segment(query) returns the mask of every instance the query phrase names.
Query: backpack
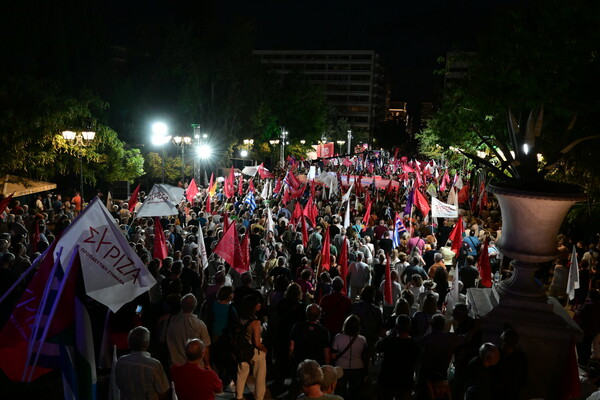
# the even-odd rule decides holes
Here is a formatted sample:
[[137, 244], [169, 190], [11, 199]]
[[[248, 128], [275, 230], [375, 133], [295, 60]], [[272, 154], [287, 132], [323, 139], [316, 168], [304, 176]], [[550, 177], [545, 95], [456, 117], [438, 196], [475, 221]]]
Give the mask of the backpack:
[[244, 362], [250, 363], [254, 355], [254, 351], [255, 347], [248, 339], [246, 335], [247, 329], [254, 320], [250, 319], [244, 324], [238, 323], [234, 328], [232, 332], [231, 344], [232, 346], [233, 357], [238, 364]]

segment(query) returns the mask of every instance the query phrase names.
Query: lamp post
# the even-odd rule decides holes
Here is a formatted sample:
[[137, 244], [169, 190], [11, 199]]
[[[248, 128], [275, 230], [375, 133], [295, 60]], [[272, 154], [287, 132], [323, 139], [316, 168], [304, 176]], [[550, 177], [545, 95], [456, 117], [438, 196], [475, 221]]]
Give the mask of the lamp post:
[[343, 150], [342, 146], [347, 142], [343, 140], [337, 140], [337, 144], [339, 145], [340, 152], [340, 156], [343, 151]]
[[175, 145], [181, 148], [182, 166], [181, 168], [182, 172], [182, 185], [185, 178], [185, 146], [190, 145], [192, 141], [191, 137], [185, 136], [176, 136], [172, 138]]
[[269, 143], [273, 146], [277, 146], [280, 142], [280, 140], [278, 139], [273, 139], [269, 140]]
[[152, 135], [151, 139], [153, 144], [157, 146], [161, 146], [162, 150], [162, 182], [164, 185], [165, 179], [165, 165], [164, 161], [165, 157], [165, 152], [164, 145], [169, 142], [171, 138], [168, 134], [168, 127], [165, 123], [161, 122], [157, 122], [152, 125]]
[[351, 141], [353, 137], [352, 135], [352, 131], [350, 130], [348, 130], [347, 133], [347, 140], [348, 144], [347, 151], [348, 154], [351, 154]]
[[284, 126], [282, 126], [281, 129], [281, 137], [280, 135], [281, 141], [281, 147], [280, 160], [281, 168], [283, 168], [285, 164], [284, 151], [285, 153], [285, 147], [288, 135], [288, 132], [286, 131]]
[[82, 208], [84, 202], [83, 169], [83, 156], [82, 151], [83, 147], [89, 146], [94, 139], [96, 133], [92, 131], [86, 131], [78, 133], [71, 131], [63, 131], [62, 134], [63, 138], [69, 143], [77, 147], [78, 151], [78, 155], [80, 164], [80, 192], [81, 202]]

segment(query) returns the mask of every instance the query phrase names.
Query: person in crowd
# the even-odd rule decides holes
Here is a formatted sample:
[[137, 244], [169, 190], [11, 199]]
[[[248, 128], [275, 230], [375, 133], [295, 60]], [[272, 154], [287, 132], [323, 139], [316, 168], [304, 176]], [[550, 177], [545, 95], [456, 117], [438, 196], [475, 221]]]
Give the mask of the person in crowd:
[[200, 364], [203, 359], [203, 355], [205, 348], [204, 343], [199, 339], [191, 339], [185, 346], [186, 363], [181, 365], [173, 365], [171, 368], [171, 375], [174, 385], [177, 397], [181, 400], [193, 400], [197, 399], [208, 400], [215, 400], [215, 394], [223, 393], [223, 384], [221, 380], [214, 371], [202, 368]]
[[493, 399], [493, 390], [492, 386], [493, 376], [493, 367], [500, 361], [500, 352], [497, 346], [488, 342], [481, 345], [479, 349], [479, 355], [471, 360], [467, 367], [465, 378], [465, 383], [464, 387], [466, 400], [489, 400]]
[[368, 265], [363, 262], [364, 255], [359, 252], [356, 255], [356, 261], [350, 264], [348, 271], [348, 279], [350, 286], [350, 295], [353, 300], [358, 297], [362, 289], [363, 288], [370, 283], [370, 270]]
[[336, 393], [347, 400], [356, 400], [364, 398], [362, 391], [364, 382], [367, 375], [369, 362], [369, 355], [366, 338], [360, 334], [360, 319], [354, 314], [346, 318], [343, 327], [342, 333], [336, 335], [333, 341], [332, 348], [332, 357], [335, 361], [335, 365], [343, 369], [343, 378], [339, 378]]
[[298, 365], [296, 374], [297, 380], [303, 391], [306, 399], [333, 400], [343, 400], [340, 396], [329, 394], [325, 394], [321, 389], [324, 379], [323, 371], [317, 361], [309, 359], [306, 359]]
[[198, 338], [205, 344], [204, 358], [200, 361], [200, 366], [207, 369], [211, 369], [210, 358], [210, 351], [211, 339], [206, 324], [194, 314], [197, 306], [197, 300], [193, 294], [187, 294], [181, 298], [181, 308], [180, 312], [171, 318], [167, 328], [167, 334], [166, 338], [168, 350], [170, 358], [170, 365], [177, 364], [184, 364], [187, 360], [185, 354], [185, 345], [189, 339]]
[[129, 332], [128, 339], [128, 345], [130, 353], [119, 358], [115, 366], [115, 371], [116, 383], [121, 393], [121, 398], [126, 399], [139, 399], [162, 400], [166, 399], [169, 393], [170, 386], [163, 368], [160, 362], [156, 359], [152, 358], [148, 350], [150, 343], [150, 333], [148, 329], [140, 326], [133, 329]]

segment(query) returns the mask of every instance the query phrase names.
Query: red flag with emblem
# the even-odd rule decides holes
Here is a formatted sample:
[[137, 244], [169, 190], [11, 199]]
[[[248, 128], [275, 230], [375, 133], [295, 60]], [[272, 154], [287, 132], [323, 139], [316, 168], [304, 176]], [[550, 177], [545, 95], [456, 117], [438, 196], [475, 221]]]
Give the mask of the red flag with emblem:
[[192, 178], [188, 187], [186, 191], [186, 197], [187, 201], [193, 205], [193, 201], [196, 195], [197, 195], [199, 191], [196, 184], [194, 179]]
[[290, 222], [295, 225], [299, 220], [303, 213], [303, 211], [299, 201], [296, 201], [296, 202], [293, 214]]
[[414, 196], [413, 203], [421, 212], [424, 217], [428, 215], [431, 208], [429, 205], [427, 200], [423, 194], [417, 189], [415, 189], [414, 192]]
[[462, 245], [463, 239], [464, 228], [463, 226], [462, 215], [460, 215], [454, 227], [449, 236], [449, 238], [452, 242], [451, 247], [452, 251], [458, 256], [460, 249]]
[[231, 224], [213, 251], [221, 257], [233, 268], [241, 274], [247, 270], [245, 266], [243, 258], [237, 230], [235, 224]]

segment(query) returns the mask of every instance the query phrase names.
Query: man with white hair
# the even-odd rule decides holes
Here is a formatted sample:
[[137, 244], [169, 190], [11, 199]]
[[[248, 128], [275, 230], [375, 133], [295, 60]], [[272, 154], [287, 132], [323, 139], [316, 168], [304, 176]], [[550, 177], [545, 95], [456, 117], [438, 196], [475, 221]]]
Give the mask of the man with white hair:
[[310, 399], [333, 400], [343, 400], [342, 397], [330, 394], [326, 394], [320, 389], [324, 379], [323, 372], [318, 362], [310, 359], [306, 359], [298, 365], [297, 374], [298, 381], [302, 387], [302, 389], [305, 394], [305, 398]]
[[187, 360], [185, 353], [185, 346], [189, 339], [200, 338], [206, 347], [203, 358], [200, 363], [201, 368], [210, 369], [209, 354], [209, 348], [211, 341], [206, 324], [202, 321], [194, 314], [197, 304], [196, 297], [192, 294], [187, 294], [181, 298], [181, 309], [179, 313], [172, 317], [167, 329], [167, 345], [170, 358], [170, 366], [177, 364], [184, 364]]
[[169, 390], [169, 383], [166, 376], [160, 361], [151, 357], [147, 350], [150, 344], [150, 331], [146, 328], [141, 326], [133, 329], [129, 332], [128, 339], [128, 345], [131, 353], [119, 358], [115, 366], [116, 382], [121, 394], [121, 399], [126, 400], [142, 399], [157, 400], [166, 398]]

